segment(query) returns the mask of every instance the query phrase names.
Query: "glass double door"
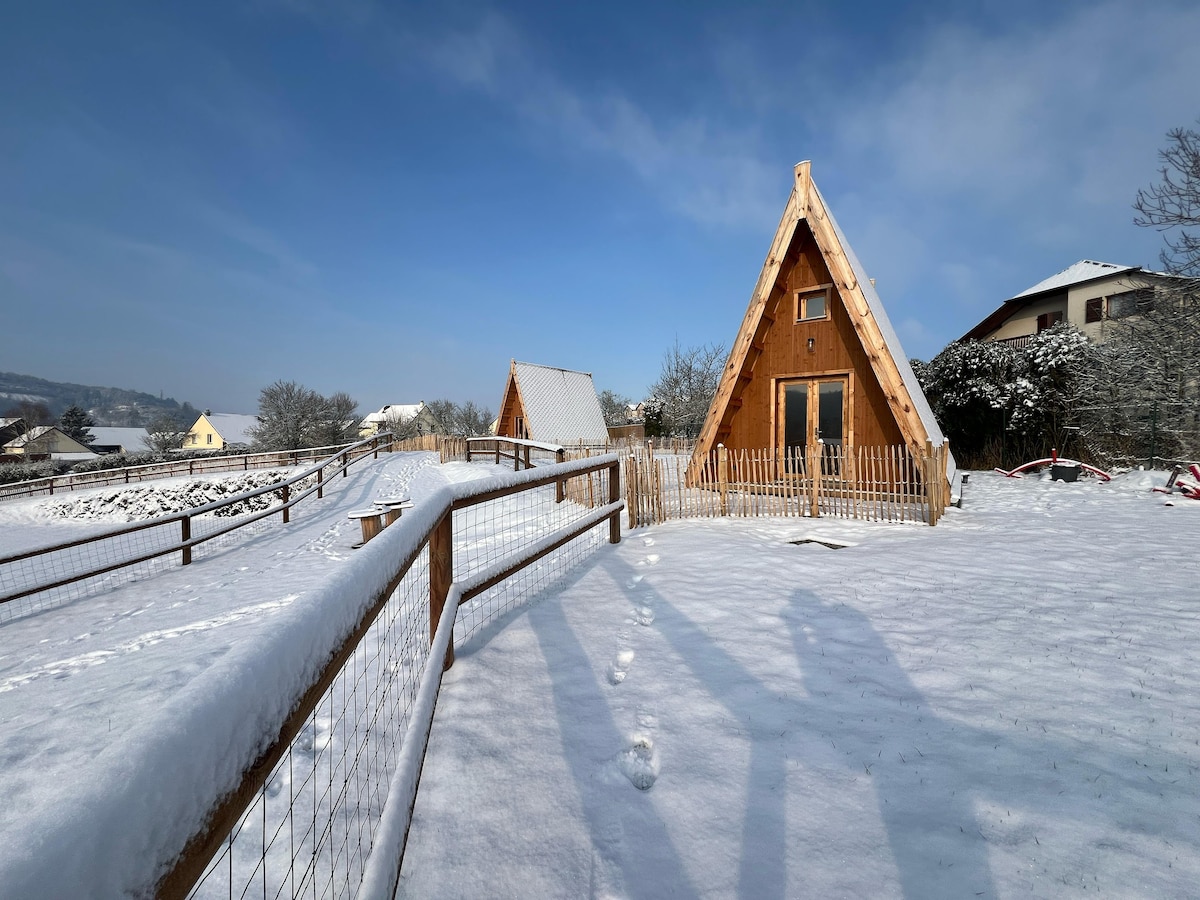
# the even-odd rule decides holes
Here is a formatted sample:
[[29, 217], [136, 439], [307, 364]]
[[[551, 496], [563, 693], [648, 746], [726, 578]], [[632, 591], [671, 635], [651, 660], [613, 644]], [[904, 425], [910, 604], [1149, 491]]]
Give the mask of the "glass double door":
[[801, 471], [810, 449], [815, 446], [821, 447], [821, 470], [823, 475], [838, 475], [840, 458], [846, 430], [846, 399], [848, 378], [844, 376], [831, 376], [783, 381], [778, 383], [777, 410], [777, 446], [786, 462], [786, 472], [791, 473]]

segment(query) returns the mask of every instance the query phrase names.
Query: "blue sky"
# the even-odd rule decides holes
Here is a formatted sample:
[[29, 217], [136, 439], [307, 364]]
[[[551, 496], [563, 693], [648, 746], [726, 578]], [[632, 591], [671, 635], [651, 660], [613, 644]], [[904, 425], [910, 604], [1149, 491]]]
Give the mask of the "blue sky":
[[598, 387], [641, 398], [671, 344], [732, 343], [786, 200], [795, 161], [812, 159], [814, 179], [871, 277], [909, 356], [928, 358], [1007, 298], [1082, 258], [1156, 267], [1161, 235], [1131, 224], [1135, 190], [1155, 181], [1165, 131], [1200, 118], [1200, 4], [1162, 0], [881, 3], [527, 3], [267, 0], [181, 4], [114, 2], [6, 3], [0, 31], [0, 370], [163, 393], [215, 411], [254, 413], [260, 388], [282, 378], [325, 392], [348, 391], [365, 410], [438, 397], [498, 406], [510, 358], [591, 371]]

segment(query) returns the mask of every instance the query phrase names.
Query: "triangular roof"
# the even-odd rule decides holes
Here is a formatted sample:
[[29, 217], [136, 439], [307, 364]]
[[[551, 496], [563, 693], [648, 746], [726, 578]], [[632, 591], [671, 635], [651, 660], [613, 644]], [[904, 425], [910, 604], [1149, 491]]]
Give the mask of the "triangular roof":
[[419, 401], [415, 404], [386, 404], [377, 411], [369, 413], [362, 420], [362, 426], [380, 425], [384, 423], [390, 418], [396, 418], [403, 422], [410, 420], [418, 416], [425, 407], [424, 401]]
[[251, 415], [233, 414], [205, 413], [199, 417], [205, 419], [226, 444], [244, 444], [248, 446], [253, 444], [254, 439], [250, 431], [259, 425], [257, 417]]
[[95, 455], [88, 447], [67, 434], [55, 425], [34, 426], [23, 434], [7, 442], [4, 446], [12, 449], [23, 448], [45, 437], [51, 432], [57, 432], [59, 436], [58, 444], [67, 443], [71, 448], [52, 454], [56, 456], [63, 454], [83, 454], [89, 456]]
[[145, 427], [92, 426], [87, 430], [94, 436], [90, 446], [120, 446], [128, 452], [146, 450], [149, 434]]
[[[741, 389], [749, 380], [761, 346], [755, 337], [769, 324], [763, 316], [801, 222], [805, 222], [822, 256], [906, 444], [915, 452], [923, 455], [926, 440], [940, 446], [945, 439], [875, 290], [811, 177], [811, 162], [805, 161], [795, 165], [793, 187], [697, 443], [697, 455], [714, 450], [721, 427], [732, 414]], [[953, 477], [954, 463], [951, 458], [949, 474]]]
[[1057, 290], [1098, 279], [1141, 270], [1136, 266], [1125, 266], [1089, 260], [1080, 260], [1062, 271], [1040, 282], [1016, 295], [1013, 299], [1019, 299]]
[[607, 441], [608, 433], [591, 374], [513, 360], [501, 405], [502, 411], [513, 392], [519, 398], [529, 435], [534, 440], [565, 445], [577, 443], [602, 444]]
[[1006, 300], [996, 309], [967, 332], [960, 340], [981, 339], [997, 329], [1013, 315], [1044, 295], [1094, 281], [1144, 271], [1138, 266], [1127, 266], [1084, 259], [1026, 289], [1013, 297]]

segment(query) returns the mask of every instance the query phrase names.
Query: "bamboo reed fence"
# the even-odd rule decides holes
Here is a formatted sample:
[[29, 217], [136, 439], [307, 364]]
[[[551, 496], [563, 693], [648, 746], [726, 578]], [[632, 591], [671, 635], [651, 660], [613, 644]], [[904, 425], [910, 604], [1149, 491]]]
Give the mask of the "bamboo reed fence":
[[746, 517], [831, 516], [872, 521], [937, 523], [949, 501], [946, 474], [948, 447], [927, 445], [924, 454], [918, 458], [906, 446], [856, 447], [819, 446], [781, 454], [774, 449], [731, 450], [719, 445], [716, 451], [699, 458], [656, 452], [653, 446], [628, 453], [624, 458], [628, 528], [685, 518], [727, 516]]

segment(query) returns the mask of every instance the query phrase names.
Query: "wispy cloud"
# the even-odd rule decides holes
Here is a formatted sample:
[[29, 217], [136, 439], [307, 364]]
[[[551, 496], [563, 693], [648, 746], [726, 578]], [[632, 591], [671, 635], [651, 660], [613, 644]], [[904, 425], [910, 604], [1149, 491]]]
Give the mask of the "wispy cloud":
[[485, 13], [470, 27], [419, 34], [392, 24], [386, 27], [394, 53], [405, 61], [422, 60], [430, 70], [463, 89], [479, 92], [506, 108], [560, 150], [588, 154], [623, 165], [662, 203], [693, 220], [712, 225], [759, 225], [779, 212], [781, 183], [786, 190], [787, 178], [757, 150], [757, 130], [741, 122], [736, 128], [716, 116], [655, 111], [611, 85], [587, 90], [572, 84], [539, 60], [539, 51], [503, 14]]
[[1042, 23], [999, 35], [958, 25], [948, 25], [914, 46], [912, 54], [886, 70], [865, 100], [849, 103], [835, 121], [841, 145], [854, 155], [876, 157], [892, 177], [912, 187], [941, 193], [968, 192], [997, 207], [1028, 201], [1031, 194], [1051, 186], [1057, 198], [1067, 195], [1085, 206], [1110, 203], [1118, 193], [1124, 203], [1129, 201], [1129, 170], [1161, 141], [1166, 128], [1194, 118], [1200, 62], [1192, 37], [1200, 31], [1200, 6], [1176, 3], [1147, 4], [1117, 0], [1056, 16], [1052, 5]]

